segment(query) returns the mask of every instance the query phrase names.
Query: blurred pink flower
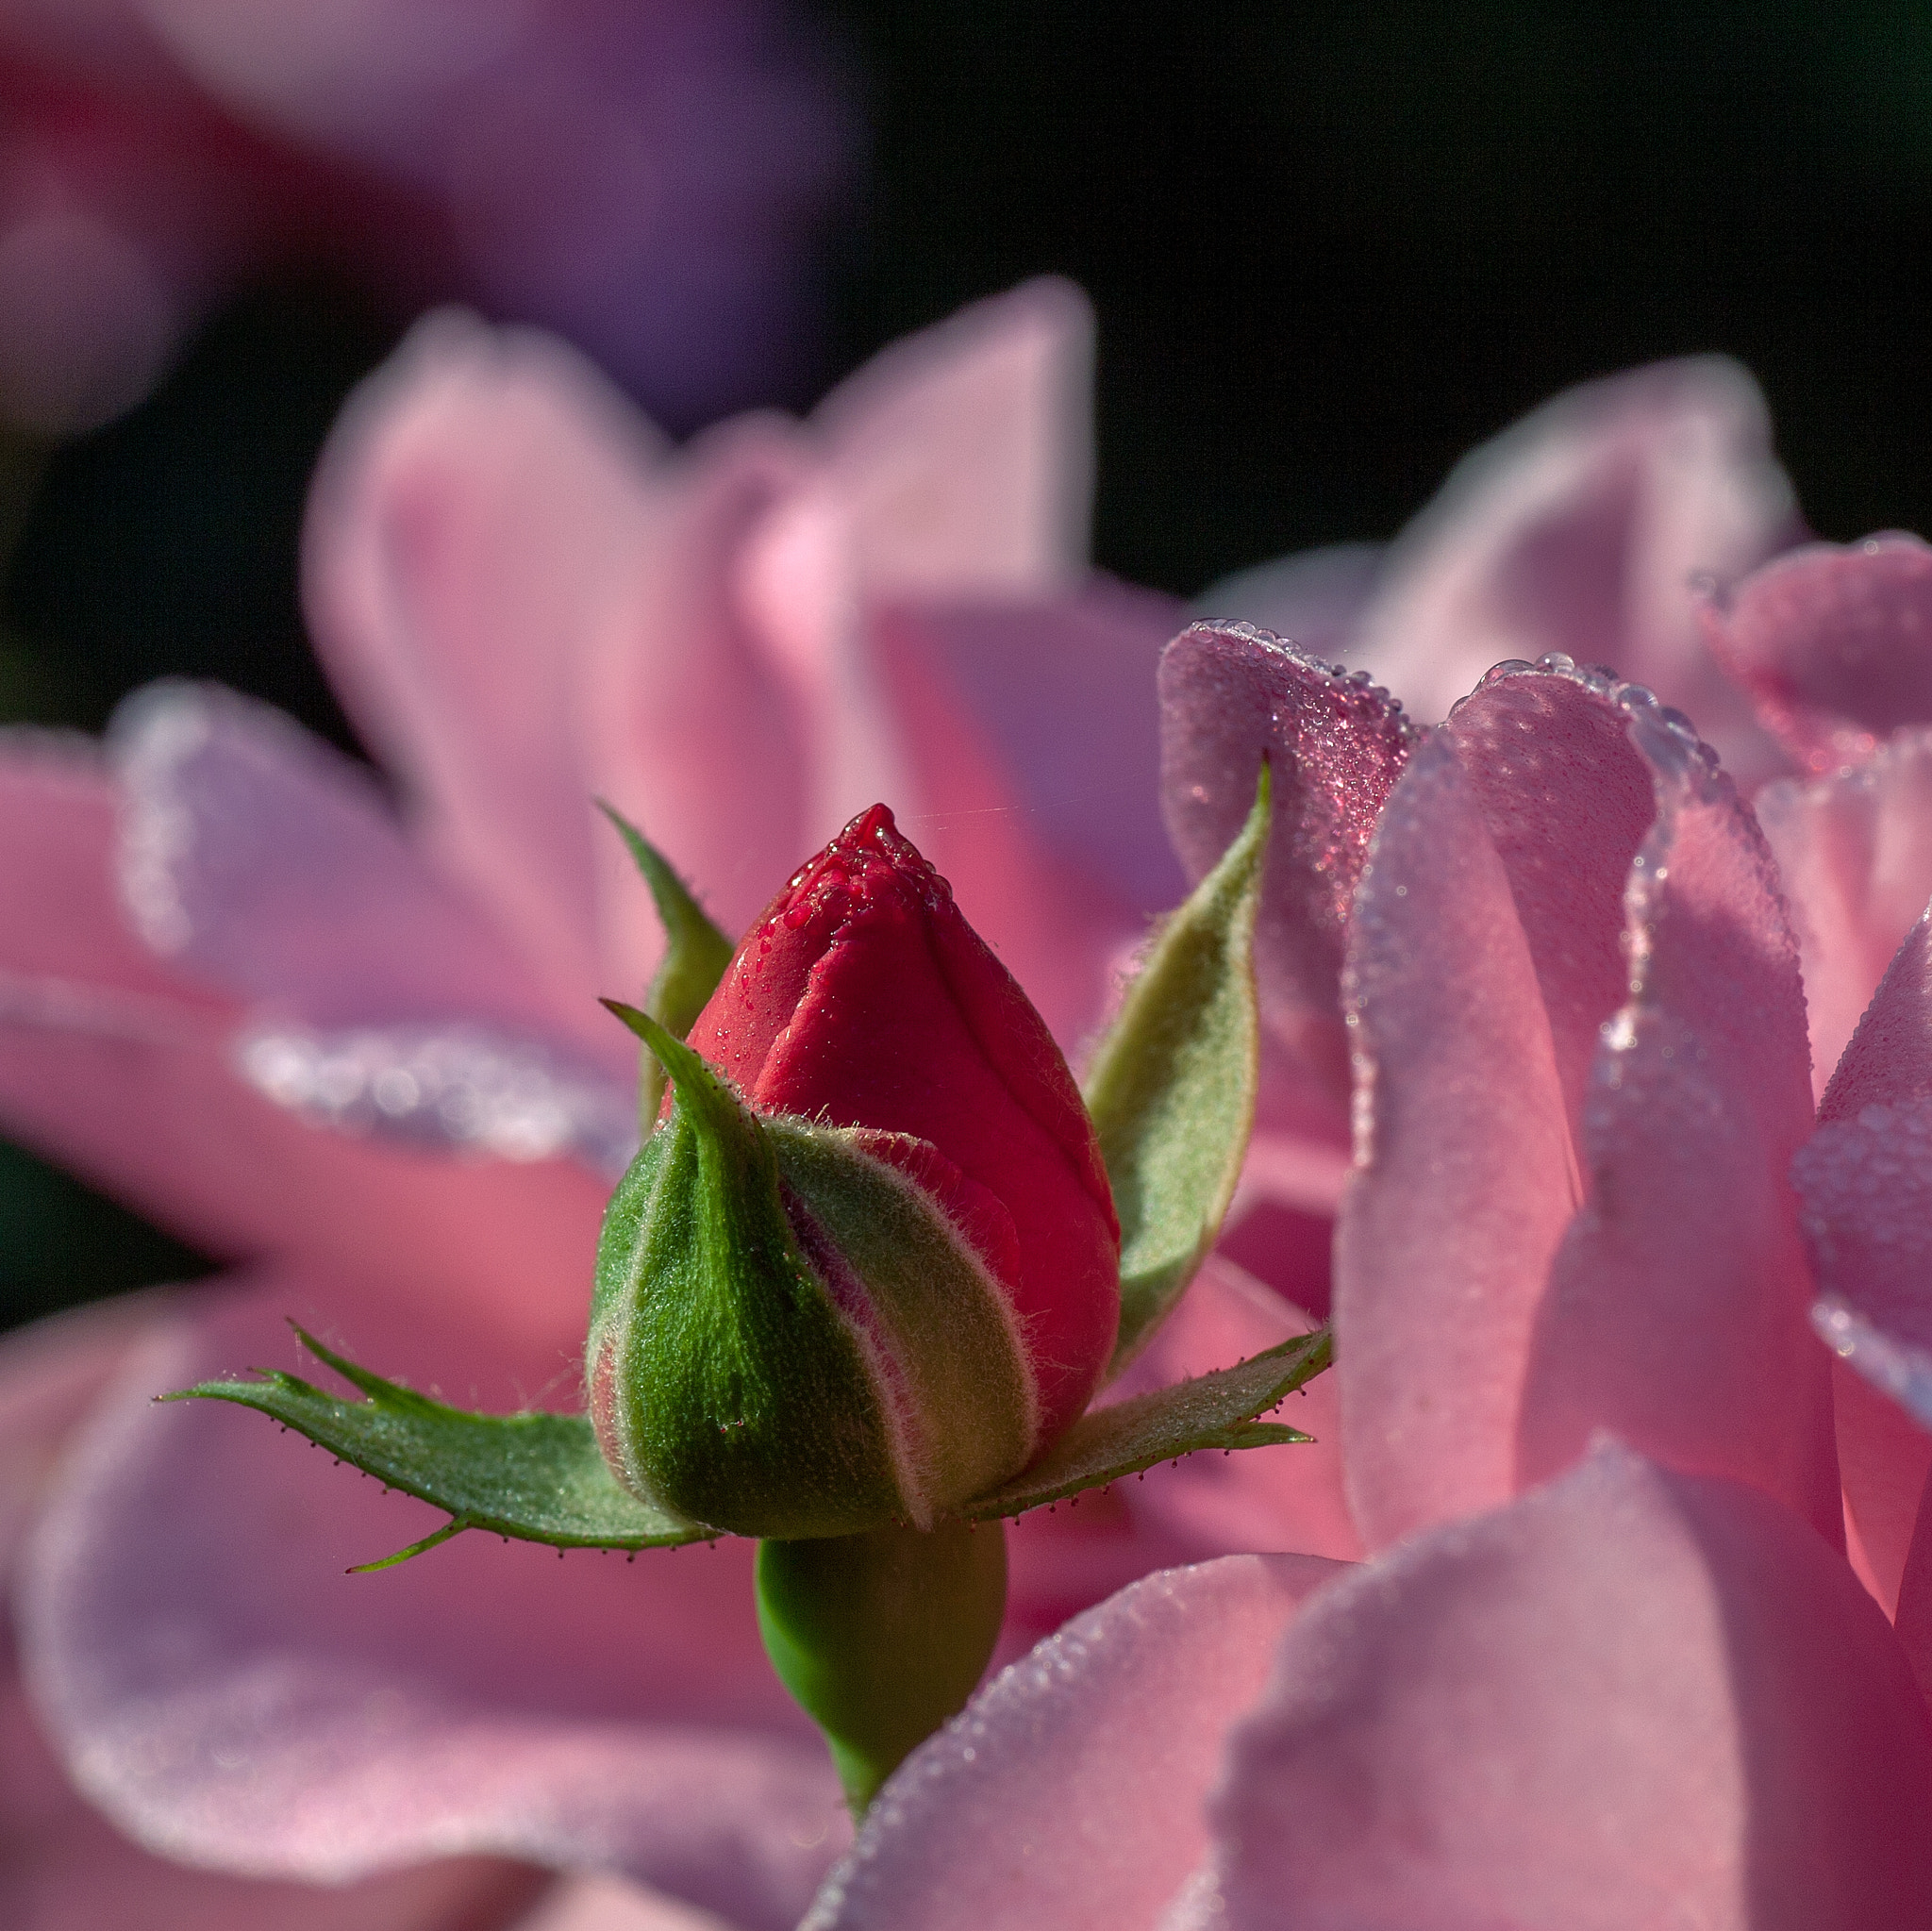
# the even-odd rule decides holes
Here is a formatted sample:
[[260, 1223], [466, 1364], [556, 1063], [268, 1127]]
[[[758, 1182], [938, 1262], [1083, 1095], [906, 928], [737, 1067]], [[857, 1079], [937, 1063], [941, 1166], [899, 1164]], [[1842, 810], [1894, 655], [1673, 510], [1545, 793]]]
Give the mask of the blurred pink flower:
[[402, 313], [452, 294], [564, 331], [671, 421], [690, 424], [741, 403], [808, 366], [811, 308], [807, 268], [819, 226], [851, 170], [857, 127], [826, 48], [782, 0], [0, 0], [0, 411], [44, 430], [84, 429], [139, 399], [202, 313], [242, 278], [267, 266], [321, 261], [371, 279]]
[[[605, 795], [671, 854], [730, 928], [858, 805], [888, 796], [1066, 1043], [1076, 1045], [1110, 998], [1115, 962], [1183, 885], [1159, 824], [1155, 660], [1176, 609], [1086, 570], [1089, 318], [1074, 291], [1032, 285], [887, 354], [801, 425], [772, 415], [726, 424], [675, 454], [575, 356], [543, 339], [433, 317], [351, 405], [320, 469], [306, 539], [310, 621], [332, 678], [401, 797], [263, 708], [214, 689], [164, 686], [130, 705], [107, 745], [16, 736], [0, 768], [8, 807], [0, 1100], [8, 1126], [239, 1266], [148, 1322], [40, 1511], [19, 1586], [27, 1686], [81, 1789], [150, 1850], [239, 1873], [339, 1881], [461, 1853], [623, 1871], [750, 1926], [791, 1923], [848, 1830], [823, 1747], [761, 1658], [742, 1543], [625, 1562], [462, 1541], [381, 1579], [342, 1575], [344, 1564], [421, 1535], [426, 1511], [225, 1416], [152, 1409], [153, 1390], [293, 1352], [282, 1317], [302, 1317], [384, 1367], [486, 1406], [573, 1401], [602, 1196], [634, 1136], [635, 1048], [593, 1005], [598, 990], [636, 996], [661, 943], [640, 885], [589, 800]], [[1356, 1552], [1332, 1445], [1167, 1471], [1015, 1534], [1008, 1656], [1149, 1568], [1258, 1544]], [[1247, 1356], [1308, 1324], [1291, 1307], [1217, 1264], [1133, 1377], [1134, 1388]], [[1332, 1436], [1330, 1398], [1319, 1385], [1302, 1408], [1312, 1433]]]

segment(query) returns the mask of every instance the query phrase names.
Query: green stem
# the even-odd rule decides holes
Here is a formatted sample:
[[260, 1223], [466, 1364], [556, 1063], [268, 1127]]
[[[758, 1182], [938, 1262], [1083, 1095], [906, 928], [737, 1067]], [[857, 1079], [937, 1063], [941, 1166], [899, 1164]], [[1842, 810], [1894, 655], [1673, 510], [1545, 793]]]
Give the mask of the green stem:
[[838, 1539], [760, 1542], [757, 1565], [758, 1614], [767, 1653], [781, 1681], [824, 1733], [855, 1818], [860, 1818], [882, 1784], [907, 1755], [965, 1705], [991, 1655], [1004, 1613], [1007, 1566], [1003, 1525], [955, 1521], [927, 1533], [894, 1527]]

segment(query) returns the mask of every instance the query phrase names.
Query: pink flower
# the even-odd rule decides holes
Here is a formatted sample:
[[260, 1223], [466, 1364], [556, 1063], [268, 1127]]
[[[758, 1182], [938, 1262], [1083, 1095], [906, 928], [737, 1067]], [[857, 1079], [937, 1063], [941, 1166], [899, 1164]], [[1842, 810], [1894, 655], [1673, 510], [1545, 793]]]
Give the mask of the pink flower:
[[[1771, 772], [1876, 753], [1818, 783], [1780, 777], [1757, 793], [1769, 834], [1679, 713], [1569, 657], [1498, 664], [1418, 743], [1381, 692], [1250, 628], [1205, 624], [1172, 645], [1162, 668], [1169, 822], [1191, 868], [1264, 744], [1283, 774], [1261, 931], [1269, 1016], [1311, 1093], [1331, 1086], [1337, 1024], [1353, 1045], [1357, 1166], [1341, 1208], [1334, 1298], [1346, 1487], [1371, 1561], [1345, 1573], [1304, 1557], [1237, 1558], [1143, 1580], [1049, 1641], [901, 1767], [808, 1923], [830, 1926], [1629, 1923], [1918, 1923], [1931, 1908], [1932, 1528], [1916, 1534], [1931, 1441], [1873, 1383], [1932, 1422], [1924, 1202], [1932, 1195], [1925, 903], [1924, 575], [1912, 539], [1796, 551], [1718, 596], [1692, 589], [1694, 521], [1631, 513], [1631, 503], [1779, 503], [1761, 438], [1690, 433], [1710, 400], [1699, 372], [1651, 372], [1550, 406], [1397, 548], [1379, 595], [1403, 601], [1413, 675], [1472, 626], [1502, 624], [1548, 649], [1590, 636], [1648, 646], [1668, 695], [1724, 662], [1744, 679], [1726, 704], [1736, 741]], [[1591, 586], [1643, 584], [1657, 544], [1685, 564], [1679, 614], [1642, 632]], [[1834, 1365], [1808, 1330], [1819, 1289], [1824, 1333], [1869, 1380]], [[1274, 589], [1305, 591], [1333, 559], [1277, 570]], [[1671, 386], [1697, 402], [1690, 428], [1655, 413]], [[1374, 600], [1329, 634], [1374, 638]], [[1806, 987], [1826, 992], [1807, 1040]], [[1750, 394], [1720, 377], [1747, 427]], [[1812, 1053], [1825, 1101], [1812, 1131]]]
[[[343, 1880], [460, 1853], [622, 1870], [752, 1926], [795, 1918], [847, 1829], [822, 1746], [762, 1660], [743, 1545], [624, 1562], [463, 1540], [380, 1579], [341, 1571], [424, 1533], [425, 1513], [230, 1415], [152, 1409], [152, 1391], [293, 1353], [283, 1317], [312, 1323], [372, 1362], [485, 1406], [573, 1401], [598, 1213], [634, 1123], [635, 1054], [593, 995], [638, 993], [661, 942], [625, 855], [589, 803], [603, 794], [700, 881], [727, 929], [746, 925], [776, 877], [873, 797], [890, 796], [1063, 1043], [1077, 1043], [1110, 997], [1113, 962], [1183, 887], [1158, 820], [1155, 655], [1178, 620], [1171, 605], [1085, 571], [1087, 314], [1077, 295], [1044, 283], [892, 351], [800, 425], [771, 416], [727, 424], [675, 455], [575, 357], [538, 338], [433, 318], [351, 406], [317, 477], [307, 538], [309, 614], [326, 666], [404, 803], [275, 716], [219, 691], [163, 689], [126, 712], [108, 746], [16, 737], [0, 767], [8, 806], [0, 1097], [9, 1126], [238, 1265], [157, 1316], [65, 1459], [22, 1559], [23, 1668], [40, 1718], [89, 1797], [152, 1851], [253, 1877]], [[1332, 1447], [1177, 1470], [1015, 1534], [1008, 1655], [1148, 1568], [1254, 1545], [1354, 1548]], [[1129, 1386], [1225, 1364], [1307, 1324], [1231, 1269], [1210, 1268]], [[1330, 1436], [1320, 1384], [1296, 1419]]]
[[773, 347], [802, 341], [806, 252], [849, 167], [855, 128], [824, 50], [777, 0], [710, 0], [710, 4], [369, 4], [369, 0], [118, 0], [76, 8], [58, 0], [5, 0], [0, 26], [0, 409], [49, 431], [87, 427], [139, 399], [206, 309], [258, 267], [318, 260], [372, 278], [405, 311], [453, 293], [564, 330], [675, 420], [699, 421], [791, 375]]

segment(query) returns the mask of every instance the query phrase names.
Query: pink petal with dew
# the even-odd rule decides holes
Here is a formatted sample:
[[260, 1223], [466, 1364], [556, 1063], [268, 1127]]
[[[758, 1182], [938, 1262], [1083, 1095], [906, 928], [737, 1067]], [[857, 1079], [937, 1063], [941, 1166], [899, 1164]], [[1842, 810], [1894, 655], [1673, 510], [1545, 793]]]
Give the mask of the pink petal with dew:
[[1350, 906], [1378, 816], [1409, 755], [1414, 734], [1398, 707], [1364, 679], [1351, 679], [1282, 639], [1239, 624], [1198, 624], [1180, 633], [1162, 656], [1158, 681], [1162, 725], [1161, 795], [1168, 829], [1191, 878], [1201, 878], [1225, 852], [1250, 813], [1263, 754], [1273, 759], [1274, 797], [1271, 841], [1256, 932], [1257, 978], [1266, 1019], [1340, 1097], [1346, 1092], [1348, 1051], [1339, 1006], [1339, 980]]
[[[0, 1921], [19, 1931], [93, 1931], [102, 1924], [139, 1923], [146, 1931], [224, 1931], [271, 1923], [292, 1931], [471, 1931], [508, 1923], [545, 1882], [541, 1874], [501, 1859], [450, 1858], [336, 1889], [233, 1877], [157, 1858], [119, 1833], [76, 1792], [32, 1718], [18, 1678], [9, 1624], [0, 1624], [0, 1838], [9, 1848], [0, 1873]], [[0, 1340], [0, 1578], [12, 1590], [21, 1540], [58, 1468], [61, 1450], [126, 1358], [169, 1318], [165, 1300], [145, 1295], [54, 1318]]]
[[1695, 619], [1690, 581], [1701, 574], [1727, 584], [1795, 539], [1801, 531], [1789, 482], [1774, 458], [1763, 397], [1739, 365], [1709, 358], [1664, 363], [1584, 385], [1557, 396], [1463, 459], [1433, 501], [1388, 551], [1376, 597], [1342, 658], [1388, 685], [1421, 722], [1440, 719], [1496, 658], [1564, 652], [1579, 661], [1605, 663], [1696, 716], [1740, 782], [1750, 785], [1785, 768], [1783, 757], [1707, 651]]
[[631, 1055], [607, 1049], [608, 1027], [553, 1001], [481, 910], [409, 848], [370, 774], [268, 708], [216, 687], [169, 683], [150, 687], [117, 711], [108, 749], [122, 794], [119, 874], [124, 902], [137, 928], [155, 953], [238, 999], [265, 1003], [278, 1013], [324, 1024], [459, 1016], [581, 1040], [580, 1049], [623, 1065]]
[[38, 1706], [83, 1788], [124, 1829], [163, 1855], [250, 1874], [341, 1881], [458, 1852], [507, 1856], [555, 1866], [617, 1869], [748, 1925], [789, 1925], [844, 1834], [835, 1782], [817, 1739], [763, 1665], [752, 1607], [749, 1544], [569, 1559], [473, 1535], [376, 1576], [342, 1572], [439, 1526], [437, 1512], [359, 1479], [254, 1414], [195, 1403], [153, 1409], [148, 1394], [258, 1360], [298, 1365], [283, 1314], [318, 1318], [358, 1358], [422, 1383], [425, 1361], [438, 1361], [446, 1395], [497, 1409], [574, 1372], [540, 1348], [496, 1353], [465, 1331], [438, 1334], [373, 1297], [280, 1273], [202, 1305], [130, 1364], [42, 1519], [22, 1595], [25, 1667]]
[[0, 849], [0, 1116], [10, 1134], [75, 1167], [175, 1231], [219, 1255], [302, 1254], [403, 1298], [568, 1349], [581, 1340], [584, 1298], [606, 1188], [575, 1162], [480, 1163], [407, 1153], [309, 1126], [245, 1084], [233, 1066], [242, 1017], [233, 1005], [167, 971], [127, 930], [112, 890], [116, 801], [92, 747], [76, 741], [17, 739], [0, 767], [0, 796], [12, 835]]
[[1515, 1431], [1535, 1313], [1550, 1260], [1580, 1193], [1551, 1029], [1507, 876], [1484, 823], [1476, 791], [1447, 735], [1424, 741], [1389, 799], [1357, 900], [1344, 986], [1353, 1022], [1358, 1088], [1357, 1167], [1339, 1221], [1334, 1274], [1338, 1367], [1350, 1503], [1366, 1545], [1374, 1549], [1419, 1526], [1503, 1502], [1516, 1490]]
[[885, 351], [822, 402], [810, 423], [827, 457], [828, 482], [854, 534], [858, 579], [868, 599], [942, 600], [962, 596], [1039, 597], [1074, 589], [1085, 571], [1092, 478], [1092, 313], [1085, 295], [1070, 282], [1045, 277], [975, 305]]
[[1814, 1090], [1820, 1099], [1893, 956], [1932, 898], [1932, 732], [1901, 731], [1866, 762], [1815, 782], [1783, 780], [1760, 790], [1753, 805], [1775, 858], [1798, 941], [1810, 1029]]
[[1630, 741], [1626, 715], [1594, 688], [1567, 675], [1505, 664], [1491, 668], [1474, 693], [1457, 707], [1444, 729], [1462, 762], [1488, 833], [1505, 870], [1544, 1003], [1572, 1135], [1577, 1134], [1601, 1027], [1625, 1000], [1629, 973], [1624, 951], [1623, 899], [1632, 862], [1657, 813], [1650, 767]]
[[593, 827], [579, 748], [584, 649], [627, 584], [632, 558], [657, 515], [651, 481], [664, 452], [652, 428], [575, 353], [534, 333], [494, 329], [448, 312], [420, 324], [400, 352], [353, 397], [331, 435], [312, 489], [304, 541], [306, 605], [318, 649], [353, 719], [408, 795], [430, 851], [492, 909], [558, 999], [586, 999], [597, 989], [599, 964], [593, 923]]
[[829, 1878], [801, 1930], [1012, 1931], [1091, 1925], [1154, 1931], [1168, 1902], [1208, 1843], [1197, 1806], [1213, 1774], [1224, 1731], [1262, 1689], [1276, 1639], [1302, 1601], [1342, 1568], [1311, 1556], [1244, 1555], [1148, 1576], [1069, 1625], [982, 1690], [963, 1713], [907, 1759], [877, 1797], [851, 1851]]
[[[1630, 998], [1602, 1036], [1584, 1112], [1580, 1147], [1589, 1193], [1551, 1267], [1523, 1389], [1520, 1480], [1537, 1481], [1568, 1464], [1602, 1426], [1678, 1470], [1751, 1481], [1786, 1503], [1836, 1544], [1843, 1535], [1828, 1368], [1808, 1329], [1810, 1283], [1787, 1171], [1810, 1124], [1808, 1053], [1798, 960], [1770, 854], [1748, 808], [1688, 726], [1660, 715], [1649, 693], [1609, 687], [1591, 701], [1621, 711], [1656, 788], [1657, 820], [1631, 863], [1624, 905]], [[1570, 807], [1587, 812], [1592, 794], [1578, 791]]]
[[1932, 1428], [1932, 924], [1922, 918], [1900, 947], [1824, 1092], [1816, 1133], [1792, 1162], [1791, 1176], [1804, 1204], [1804, 1229], [1817, 1274], [1819, 1330], [1845, 1362], [1906, 1408], [1924, 1428]]
[[1425, 1931], [1530, 1924], [1622, 1931], [1634, 1924], [1907, 1924], [1932, 1913], [1932, 1732], [1893, 1635], [1846, 1567], [1784, 1509], [1741, 1485], [1679, 1476], [1609, 1443], [1557, 1484], [1488, 1517], [1434, 1530], [1324, 1590], [1287, 1630], [1268, 1690], [1229, 1740], [1224, 1781], [1210, 1806], [1217, 1849], [1167, 1923], [1176, 1930], [1398, 1923]]
[[1932, 723], [1932, 549], [1916, 536], [1890, 532], [1850, 545], [1810, 544], [1779, 557], [1744, 578], [1726, 598], [1709, 600], [1699, 610], [1707, 641], [1721, 664], [1754, 698], [1764, 725], [1778, 737], [1801, 770], [1823, 774], [1868, 757], [1882, 740], [1902, 727]]

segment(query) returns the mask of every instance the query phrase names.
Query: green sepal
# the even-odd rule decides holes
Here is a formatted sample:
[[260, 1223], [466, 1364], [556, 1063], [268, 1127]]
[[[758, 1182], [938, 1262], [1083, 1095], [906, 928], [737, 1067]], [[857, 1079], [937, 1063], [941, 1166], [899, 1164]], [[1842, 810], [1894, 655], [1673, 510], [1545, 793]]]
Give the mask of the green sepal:
[[858, 1134], [781, 1115], [767, 1121], [783, 1181], [796, 1210], [862, 1290], [911, 1413], [902, 1418], [895, 1454], [899, 1490], [916, 1528], [925, 1528], [958, 1501], [1020, 1470], [1033, 1455], [1039, 1425], [1036, 1393], [1012, 1311], [984, 1263], [933, 1201], [911, 1179], [864, 1150]]
[[1331, 1364], [1331, 1336], [1325, 1327], [1285, 1342], [1241, 1364], [1086, 1413], [1042, 1457], [1019, 1477], [964, 1506], [959, 1513], [974, 1521], [1011, 1516], [1098, 1488], [1162, 1462], [1205, 1450], [1231, 1451], [1313, 1440], [1291, 1426], [1255, 1420]]
[[[667, 859], [630, 823], [601, 799], [598, 807], [623, 838], [650, 891], [667, 941], [666, 951], [646, 990], [642, 1009], [676, 1038], [682, 1040], [721, 981], [735, 948], [710, 920]], [[647, 1050], [641, 1056], [639, 1109], [641, 1133], [647, 1138], [657, 1120], [666, 1077], [658, 1058]]]
[[160, 1399], [218, 1399], [257, 1409], [384, 1483], [450, 1512], [452, 1523], [420, 1542], [360, 1569], [382, 1569], [471, 1528], [563, 1548], [646, 1549], [699, 1540], [713, 1533], [675, 1520], [625, 1491], [607, 1467], [586, 1417], [538, 1412], [501, 1416], [461, 1411], [377, 1375], [333, 1352], [298, 1326], [294, 1330], [308, 1350], [363, 1393], [364, 1399], [336, 1397], [291, 1374], [262, 1370], [262, 1380], [210, 1380]]
[[758, 1617], [768, 1657], [790, 1693], [821, 1725], [856, 1818], [861, 1816], [881, 1785], [908, 1753], [965, 1705], [992, 1655], [1004, 1616], [1007, 1573], [1004, 1529], [996, 1523], [978, 1526], [955, 1520], [927, 1534], [899, 1527], [829, 1540], [760, 1542], [757, 1567]]
[[586, 1361], [593, 1412], [620, 1481], [671, 1514], [744, 1535], [814, 1538], [859, 1533], [905, 1517], [908, 1508], [896, 1483], [886, 1414], [856, 1338], [800, 1249], [784, 1212], [774, 1137], [703, 1058], [645, 1013], [607, 1000], [665, 1066], [675, 1093], [672, 1115], [646, 1141], [606, 1209]]
[[1252, 1128], [1258, 1082], [1259, 1022], [1251, 953], [1270, 822], [1271, 773], [1264, 759], [1250, 817], [1233, 845], [1160, 929], [1090, 1069], [1085, 1090], [1122, 1226], [1122, 1307], [1118, 1340], [1105, 1378], [1114, 1378], [1148, 1342], [1212, 1248], [1235, 1189]]

